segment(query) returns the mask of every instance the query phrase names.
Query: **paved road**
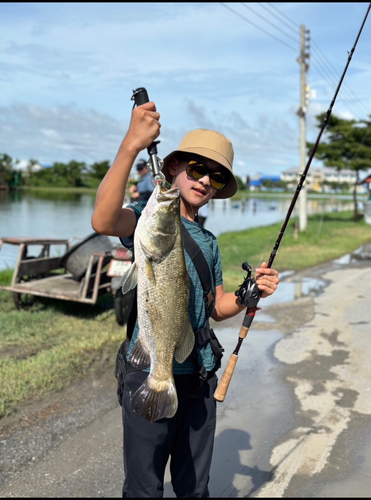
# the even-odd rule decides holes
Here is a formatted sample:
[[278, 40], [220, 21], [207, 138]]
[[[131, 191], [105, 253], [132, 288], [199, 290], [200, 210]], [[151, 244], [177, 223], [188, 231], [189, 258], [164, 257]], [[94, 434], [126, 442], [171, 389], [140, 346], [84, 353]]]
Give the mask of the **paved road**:
[[[258, 303], [261, 307], [241, 348], [236, 370], [224, 403], [218, 403], [218, 423], [210, 485], [212, 497], [371, 497], [371, 343], [370, 330], [371, 260], [360, 260], [318, 267], [299, 273], [284, 276], [277, 294]], [[47, 401], [29, 404], [17, 416], [0, 421], [0, 497], [120, 497], [123, 477], [122, 456], [122, 434], [120, 408], [116, 399], [112, 360], [101, 360], [101, 369], [62, 393], [56, 393]], [[243, 315], [214, 326], [218, 336], [225, 349], [224, 366], [235, 347]], [[174, 497], [167, 473], [164, 497]]]

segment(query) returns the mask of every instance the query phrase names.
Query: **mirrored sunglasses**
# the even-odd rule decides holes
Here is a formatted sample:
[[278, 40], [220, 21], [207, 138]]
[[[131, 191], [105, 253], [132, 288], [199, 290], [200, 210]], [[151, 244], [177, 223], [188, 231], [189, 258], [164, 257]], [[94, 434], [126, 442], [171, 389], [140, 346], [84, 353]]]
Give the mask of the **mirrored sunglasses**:
[[204, 177], [205, 175], [209, 175], [210, 183], [213, 188], [217, 190], [221, 190], [227, 185], [230, 180], [228, 176], [221, 172], [212, 170], [200, 162], [199, 161], [191, 160], [188, 164], [186, 170], [188, 176], [195, 180], [198, 180]]

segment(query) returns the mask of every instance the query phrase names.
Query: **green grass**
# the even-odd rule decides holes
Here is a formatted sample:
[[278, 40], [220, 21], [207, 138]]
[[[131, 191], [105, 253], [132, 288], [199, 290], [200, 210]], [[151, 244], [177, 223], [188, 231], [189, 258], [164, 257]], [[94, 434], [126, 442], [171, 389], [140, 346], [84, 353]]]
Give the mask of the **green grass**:
[[[295, 235], [295, 225], [297, 218], [290, 220], [283, 236], [274, 260], [272, 267], [280, 271], [287, 270], [298, 270], [309, 267], [338, 258], [359, 248], [363, 243], [371, 241], [371, 227], [364, 222], [363, 218], [355, 222], [353, 218], [353, 212], [337, 212], [326, 214], [320, 214], [309, 216], [306, 230]], [[227, 291], [233, 291], [242, 280], [243, 275], [242, 264], [246, 260], [253, 269], [257, 268], [263, 261], [268, 262], [271, 253], [279, 236], [283, 223], [281, 222], [270, 226], [253, 228], [236, 233], [224, 233], [218, 237], [218, 241], [221, 255], [224, 280], [224, 285]]]
[[0, 342], [0, 418], [13, 412], [18, 405], [32, 399], [36, 399], [53, 390], [58, 390], [68, 386], [73, 381], [84, 376], [97, 359], [108, 358], [113, 362], [120, 344], [125, 338], [126, 329], [117, 324], [113, 309], [113, 302], [109, 295], [102, 296], [95, 306], [46, 299], [42, 299], [30, 309], [18, 311], [13, 304], [12, 293], [0, 290], [0, 321], [1, 325]]
[[[88, 371], [93, 369], [95, 361], [107, 357], [114, 364], [118, 347], [125, 338], [126, 328], [117, 324], [113, 308], [113, 297], [109, 294], [100, 297], [95, 306], [84, 304], [46, 299], [40, 299], [31, 309], [18, 311], [15, 307], [11, 292], [0, 290], [0, 418], [10, 414], [27, 401], [43, 397], [51, 391], [65, 388], [73, 381], [85, 376]], [[295, 236], [295, 218], [289, 222], [272, 267], [280, 270], [297, 270], [335, 259], [355, 250], [364, 243], [371, 241], [371, 228], [362, 220], [353, 221], [353, 211], [309, 216], [307, 230]], [[218, 237], [221, 255], [225, 286], [228, 291], [234, 291], [241, 284], [246, 273], [242, 269], [242, 263], [246, 261], [255, 269], [262, 262], [268, 260], [282, 227], [282, 222], [270, 226], [254, 228], [235, 233], [224, 233]], [[10, 285], [12, 270], [0, 271], [0, 285]]]

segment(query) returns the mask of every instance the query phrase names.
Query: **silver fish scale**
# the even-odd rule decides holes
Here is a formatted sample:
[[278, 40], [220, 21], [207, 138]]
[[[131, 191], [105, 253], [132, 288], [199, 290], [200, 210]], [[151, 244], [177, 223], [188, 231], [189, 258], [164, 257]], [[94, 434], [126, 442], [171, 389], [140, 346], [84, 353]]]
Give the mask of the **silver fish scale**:
[[[190, 354], [194, 346], [194, 335], [188, 313], [190, 283], [186, 267], [181, 229], [180, 208], [180, 197], [178, 189], [164, 190], [158, 183], [139, 219], [134, 238], [135, 259], [138, 275], [138, 314], [139, 332], [137, 344], [132, 352], [132, 360], [142, 351], [150, 355], [150, 375], [133, 397], [131, 408], [148, 420], [154, 421], [160, 418], [173, 416], [177, 408], [177, 399], [173, 376], [174, 353], [178, 362], [183, 362]], [[140, 355], [135, 359], [141, 359]]]

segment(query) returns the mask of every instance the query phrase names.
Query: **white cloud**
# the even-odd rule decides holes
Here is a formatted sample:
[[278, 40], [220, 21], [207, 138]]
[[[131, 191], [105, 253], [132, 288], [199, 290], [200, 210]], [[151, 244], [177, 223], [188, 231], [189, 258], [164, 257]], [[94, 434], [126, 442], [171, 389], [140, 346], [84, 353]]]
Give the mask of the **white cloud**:
[[[298, 117], [300, 74], [296, 50], [291, 50], [231, 12], [220, 3], [47, 3], [1, 3], [0, 11], [0, 149], [16, 158], [36, 158], [44, 162], [79, 160], [88, 162], [113, 159], [129, 124], [132, 105], [131, 94], [134, 88], [145, 86], [161, 114], [160, 157], [176, 148], [184, 134], [193, 127], [209, 127], [221, 131], [234, 142], [237, 174], [244, 175], [257, 171], [275, 173], [299, 163], [299, 121]], [[297, 44], [236, 3], [228, 5], [291, 46], [299, 47], [299, 25], [304, 24], [311, 32], [308, 82], [317, 95], [310, 103], [307, 118], [307, 139], [314, 142], [317, 132], [315, 115], [328, 109], [367, 8], [365, 3], [313, 3], [275, 3], [277, 9], [293, 21], [290, 30], [278, 16], [271, 16], [257, 3], [248, 4], [297, 39]], [[344, 116], [364, 118], [371, 107], [371, 94], [367, 83], [371, 78], [370, 54], [371, 32], [368, 20], [355, 52], [333, 112]], [[318, 47], [323, 54], [319, 60]]]

